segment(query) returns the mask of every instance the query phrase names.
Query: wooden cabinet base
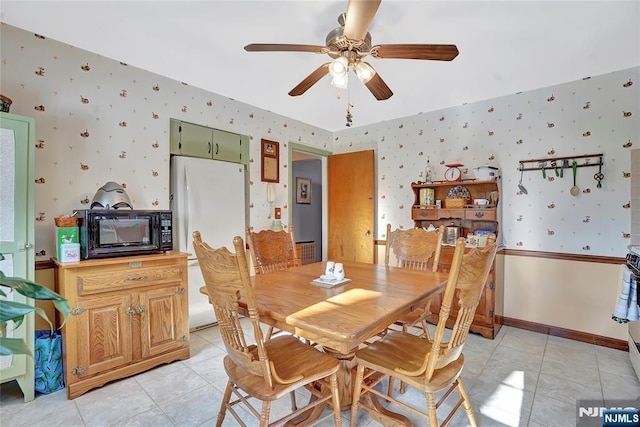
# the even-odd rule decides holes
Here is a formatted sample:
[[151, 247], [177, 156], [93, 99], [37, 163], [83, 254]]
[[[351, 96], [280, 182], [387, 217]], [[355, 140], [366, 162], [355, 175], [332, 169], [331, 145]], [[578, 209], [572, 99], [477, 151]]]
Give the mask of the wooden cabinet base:
[[95, 388], [101, 387], [109, 382], [131, 376], [145, 371], [160, 365], [170, 363], [177, 360], [184, 360], [190, 358], [190, 352], [188, 347], [174, 352], [149, 359], [111, 371], [107, 373], [99, 375], [66, 385], [68, 399], [73, 399]]
[[62, 331], [63, 341], [63, 364], [68, 398], [74, 398], [93, 388], [102, 386], [108, 382], [133, 375], [162, 364], [189, 358], [187, 254], [174, 252], [165, 254], [91, 260], [70, 264], [63, 264], [56, 261], [56, 291], [67, 299], [71, 310]]

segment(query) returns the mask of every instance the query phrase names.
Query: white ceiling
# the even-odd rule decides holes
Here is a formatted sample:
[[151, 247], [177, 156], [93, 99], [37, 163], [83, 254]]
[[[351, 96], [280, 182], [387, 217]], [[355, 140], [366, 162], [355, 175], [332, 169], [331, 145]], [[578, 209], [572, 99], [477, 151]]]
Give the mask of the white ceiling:
[[327, 32], [338, 26], [337, 16], [346, 10], [347, 1], [123, 1], [1, 1], [0, 21], [231, 98], [331, 131], [344, 129], [347, 98], [351, 99], [354, 127], [553, 85], [640, 65], [640, 1], [413, 1], [383, 0], [370, 29], [373, 44], [411, 43], [456, 44], [461, 54], [451, 62], [368, 58], [395, 94], [387, 101], [377, 101], [357, 79], [351, 79], [349, 92], [343, 89], [340, 100], [327, 75], [302, 96], [292, 98], [286, 94], [317, 67], [328, 61], [329, 57], [313, 53], [247, 52], [242, 48], [248, 43], [285, 43], [323, 45]]

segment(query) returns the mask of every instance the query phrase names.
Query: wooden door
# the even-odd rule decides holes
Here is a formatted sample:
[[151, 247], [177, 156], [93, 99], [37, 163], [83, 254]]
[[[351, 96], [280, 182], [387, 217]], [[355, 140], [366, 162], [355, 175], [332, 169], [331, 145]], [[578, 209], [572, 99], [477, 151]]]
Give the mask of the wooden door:
[[186, 300], [187, 296], [186, 289], [179, 284], [175, 286], [169, 286], [140, 293], [139, 298], [139, 310], [141, 330], [141, 345], [142, 357], [146, 358], [176, 350], [189, 345], [188, 334], [188, 320], [185, 315], [188, 310]]
[[340, 260], [370, 263], [374, 262], [375, 171], [374, 154], [373, 149], [366, 151], [333, 155], [328, 157], [328, 259], [333, 260]]
[[[74, 378], [83, 379], [129, 364], [132, 359], [132, 318], [133, 314], [131, 294], [117, 294], [100, 295], [90, 299], [79, 299], [77, 304], [81, 312], [70, 317], [66, 322], [76, 322], [77, 342], [68, 341], [66, 352], [77, 351], [77, 366], [67, 366], [68, 377], [67, 381], [71, 383], [76, 382]], [[77, 367], [77, 374], [72, 373]]]

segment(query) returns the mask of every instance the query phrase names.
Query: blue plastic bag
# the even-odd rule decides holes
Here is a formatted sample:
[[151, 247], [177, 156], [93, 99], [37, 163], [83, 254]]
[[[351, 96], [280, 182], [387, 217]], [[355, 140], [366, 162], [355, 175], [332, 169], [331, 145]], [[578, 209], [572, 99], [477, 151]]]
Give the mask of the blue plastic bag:
[[40, 393], [47, 394], [60, 390], [64, 388], [64, 379], [62, 361], [62, 338], [60, 333], [54, 331], [52, 335], [49, 330], [39, 330], [35, 332], [35, 349], [34, 353], [35, 369], [35, 390]]

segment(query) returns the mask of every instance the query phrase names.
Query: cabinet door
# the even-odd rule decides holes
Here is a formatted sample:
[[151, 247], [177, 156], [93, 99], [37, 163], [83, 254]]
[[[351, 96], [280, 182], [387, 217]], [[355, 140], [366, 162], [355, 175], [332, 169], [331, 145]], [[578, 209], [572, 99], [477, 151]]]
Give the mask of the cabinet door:
[[171, 133], [172, 139], [171, 143], [172, 153], [191, 157], [212, 158], [213, 148], [213, 133], [211, 128], [206, 127], [185, 122], [171, 121], [172, 130]]
[[[5, 258], [0, 263], [0, 270], [8, 277], [19, 277], [34, 280], [35, 253], [33, 246], [35, 238], [34, 204], [35, 124], [34, 119], [6, 113], [0, 113], [0, 202], [0, 252]], [[34, 400], [34, 366], [33, 359], [25, 355], [0, 356], [0, 384], [15, 379], [24, 394], [24, 402]], [[33, 354], [34, 346], [34, 314], [26, 315], [22, 324], [18, 327], [11, 321], [0, 331], [0, 335], [4, 337], [24, 340], [27, 347]], [[3, 288], [8, 300], [33, 305], [33, 301], [7, 288]]]
[[117, 294], [87, 299], [78, 299], [78, 308], [83, 311], [75, 316], [70, 316], [68, 322], [76, 322], [78, 344], [68, 343], [66, 351], [72, 351], [76, 348], [79, 367], [69, 366], [67, 368], [71, 375], [75, 373], [80, 380], [130, 363], [132, 358], [132, 337], [131, 333], [132, 315], [132, 299], [130, 294]]
[[143, 358], [154, 356], [181, 348], [189, 345], [188, 328], [188, 310], [186, 289], [182, 286], [176, 285], [139, 293], [139, 306], [142, 307], [140, 320], [141, 328], [141, 349]]
[[242, 141], [240, 135], [215, 129], [213, 131], [213, 138], [212, 155], [213, 159], [228, 161], [239, 163], [243, 163], [242, 152]]

